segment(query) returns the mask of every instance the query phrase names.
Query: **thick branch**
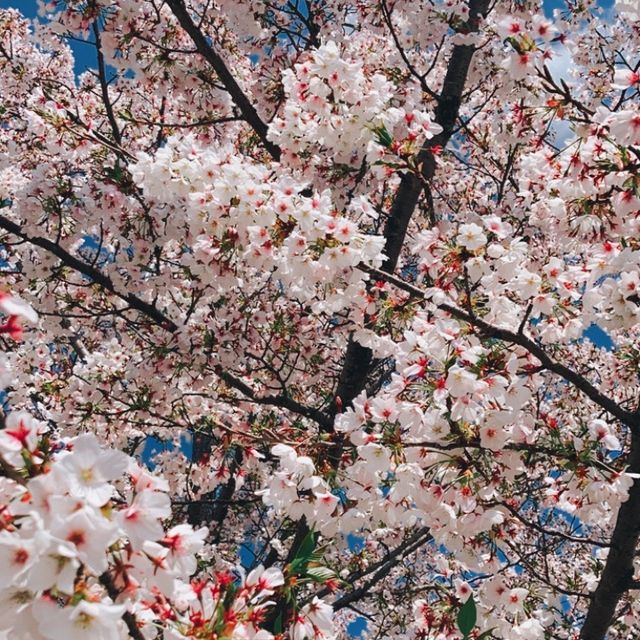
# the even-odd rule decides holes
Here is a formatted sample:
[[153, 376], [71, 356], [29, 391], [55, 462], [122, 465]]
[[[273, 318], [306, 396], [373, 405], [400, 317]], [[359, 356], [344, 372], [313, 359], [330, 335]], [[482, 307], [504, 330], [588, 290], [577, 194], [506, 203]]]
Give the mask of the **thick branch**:
[[[404, 174], [394, 200], [384, 232], [386, 260], [382, 269], [393, 274], [399, 258], [406, 234], [407, 228], [423, 189], [423, 185], [434, 177], [436, 165], [432, 149], [435, 146], [445, 147], [452, 136], [459, 113], [463, 93], [469, 69], [475, 50], [474, 45], [456, 45], [453, 49], [448, 65], [442, 88], [437, 100], [437, 107], [435, 113], [435, 122], [443, 128], [442, 132], [426, 142], [417, 157], [417, 165], [422, 167], [420, 176], [413, 174]], [[471, 0], [469, 4], [469, 33], [477, 32], [480, 18], [488, 11], [489, 0]]]
[[611, 398], [601, 392], [584, 377], [570, 368], [555, 360], [537, 343], [523, 334], [496, 327], [452, 305], [440, 303], [439, 308], [450, 313], [454, 317], [465, 321], [479, 329], [485, 335], [521, 346], [538, 359], [543, 367], [555, 373], [572, 384], [586, 395], [594, 402], [625, 424], [637, 432], [640, 428], [640, 415], [625, 410]]
[[[435, 114], [435, 120], [444, 130], [426, 143], [417, 156], [417, 165], [421, 167], [421, 176], [411, 173], [404, 173], [394, 199], [384, 231], [385, 243], [384, 252], [386, 256], [382, 269], [390, 274], [395, 271], [404, 242], [408, 226], [424, 187], [435, 176], [436, 164], [432, 150], [434, 146], [445, 147], [451, 138], [458, 116], [465, 84], [475, 48], [473, 45], [456, 45], [453, 49], [441, 91], [437, 99], [438, 103]], [[364, 389], [371, 366], [372, 358], [371, 350], [350, 339], [345, 356], [343, 368], [338, 383], [335, 395], [338, 400], [330, 409], [332, 417], [342, 408], [348, 407], [356, 396]], [[478, 31], [480, 18], [488, 12], [489, 0], [470, 0], [468, 25], [470, 33]]]
[[254, 130], [270, 155], [276, 160], [280, 159], [281, 151], [279, 147], [267, 139], [268, 126], [260, 117], [255, 108], [236, 81], [223, 60], [199, 28], [193, 21], [182, 0], [165, 0], [167, 4], [182, 27], [191, 38], [196, 48], [214, 70], [246, 121]]
[[610, 547], [610, 544], [601, 541], [588, 538], [574, 536], [558, 530], [547, 529], [538, 523], [528, 520], [521, 514], [519, 510], [513, 507], [508, 502], [500, 502], [499, 505], [506, 509], [525, 526], [533, 529], [546, 536], [558, 537], [573, 543], [578, 544], [591, 545], [606, 548]]
[[[126, 302], [134, 309], [147, 317], [169, 332], [176, 332], [179, 326], [156, 307], [131, 293], [119, 291], [109, 277], [93, 266], [77, 258], [56, 243], [46, 238], [35, 236], [30, 236], [17, 224], [5, 217], [0, 215], [0, 227], [27, 242], [46, 250], [60, 259], [64, 265], [90, 278], [92, 281]], [[220, 367], [216, 367], [214, 372], [230, 386], [241, 392], [254, 403], [284, 408], [315, 421], [322, 428], [326, 430], [330, 425], [330, 419], [321, 411], [312, 407], [308, 407], [285, 395], [273, 396], [257, 396], [252, 388]]]
[[[130, 611], [127, 611], [121, 616], [127, 627], [129, 635], [133, 640], [145, 640], [145, 638], [138, 626], [136, 618]], [[99, 580], [106, 590], [111, 599], [115, 602], [119, 594], [118, 590], [115, 585], [109, 573], [105, 572], [100, 576]]]
[[128, 303], [130, 307], [142, 313], [170, 332], [175, 332], [179, 327], [156, 307], [131, 293], [119, 291], [111, 279], [98, 269], [75, 257], [56, 243], [46, 238], [35, 236], [29, 236], [21, 227], [4, 216], [0, 216], [0, 228], [5, 230], [33, 245], [44, 249], [59, 258], [63, 264], [88, 277], [94, 282], [124, 301]]
[[[580, 640], [603, 640], [614, 618], [617, 606], [624, 593], [633, 587], [634, 565], [634, 556], [640, 533], [640, 480], [636, 478], [629, 492], [629, 497], [620, 507], [611, 541], [611, 547], [598, 585], [590, 602], [585, 621], [580, 634]], [[640, 473], [640, 435], [637, 431], [632, 434], [632, 440], [628, 470], [635, 474]]]

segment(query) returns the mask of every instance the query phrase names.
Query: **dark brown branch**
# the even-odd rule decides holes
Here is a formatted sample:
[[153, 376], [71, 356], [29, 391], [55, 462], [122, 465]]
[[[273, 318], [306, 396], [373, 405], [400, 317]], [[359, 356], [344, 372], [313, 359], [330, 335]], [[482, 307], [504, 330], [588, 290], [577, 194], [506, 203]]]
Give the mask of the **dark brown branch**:
[[[617, 470], [596, 459], [590, 460], [585, 460], [580, 458], [577, 452], [568, 450], [562, 451], [552, 447], [526, 443], [515, 443], [513, 442], [504, 444], [503, 449], [510, 451], [518, 451], [529, 454], [536, 454], [548, 456], [555, 459], [568, 461], [575, 464], [579, 463], [584, 466], [593, 467], [608, 473], [616, 473]], [[478, 439], [464, 441], [455, 441], [443, 443], [431, 442], [409, 442], [403, 443], [403, 448], [419, 448], [427, 450], [440, 451], [452, 451], [474, 449], [481, 451], [492, 453], [492, 451], [482, 446]]]
[[[435, 121], [444, 130], [426, 143], [417, 156], [416, 163], [422, 175], [408, 172], [403, 174], [384, 229], [385, 245], [384, 251], [386, 258], [382, 268], [386, 273], [393, 273], [397, 266], [409, 224], [425, 185], [434, 177], [436, 168], [435, 156], [431, 150], [436, 146], [446, 147], [453, 132], [458, 116], [463, 92], [475, 47], [471, 45], [455, 45], [450, 58], [441, 91], [437, 99], [438, 103], [435, 114]], [[372, 361], [372, 354], [371, 350], [350, 339], [330, 412], [333, 418], [340, 409], [348, 407], [356, 396], [364, 389]], [[469, 31], [474, 32], [478, 30], [481, 17], [487, 13], [490, 0], [469, 0]]]
[[640, 430], [640, 415], [627, 411], [612, 399], [602, 393], [585, 378], [575, 371], [555, 360], [539, 345], [531, 339], [523, 335], [504, 329], [496, 327], [449, 304], [439, 304], [439, 308], [448, 312], [453, 316], [472, 324], [487, 336], [522, 346], [539, 360], [543, 367], [555, 373], [572, 384], [605, 410], [635, 431]]
[[[112, 280], [98, 269], [74, 256], [57, 244], [46, 238], [35, 236], [30, 236], [22, 230], [20, 226], [3, 216], [0, 216], [0, 228], [5, 230], [33, 245], [44, 249], [59, 258], [64, 265], [86, 276], [99, 285], [119, 298], [127, 302], [129, 306], [152, 320], [162, 328], [172, 333], [178, 331], [178, 325], [154, 305], [146, 302], [129, 292], [122, 292], [117, 289]], [[327, 430], [330, 426], [329, 417], [319, 410], [312, 407], [308, 407], [285, 395], [273, 396], [257, 396], [249, 386], [220, 367], [216, 367], [215, 372], [225, 383], [241, 392], [251, 401], [257, 404], [275, 406], [287, 409], [297, 414], [315, 421], [321, 428]]]
[[542, 69], [537, 68], [538, 75], [546, 84], [545, 89], [553, 94], [560, 95], [565, 102], [574, 105], [583, 115], [587, 123], [595, 112], [579, 101], [574, 98], [569, 87], [563, 79], [560, 79], [560, 87], [556, 82], [547, 66], [543, 65]]
[[[580, 635], [580, 640], [603, 640], [616, 612], [616, 608], [622, 596], [632, 587], [634, 571], [633, 559], [640, 535], [640, 480], [635, 477], [628, 498], [619, 509], [613, 534], [610, 541], [610, 551], [597, 588], [591, 597], [586, 619]], [[640, 413], [625, 410], [611, 398], [604, 395], [585, 378], [573, 370], [555, 360], [538, 344], [522, 334], [495, 327], [474, 316], [452, 305], [440, 303], [439, 308], [479, 329], [484, 335], [521, 346], [538, 359], [544, 368], [557, 374], [572, 384], [597, 404], [630, 428], [632, 439], [628, 471], [634, 474], [640, 474]], [[422, 290], [396, 277], [362, 265], [362, 269], [401, 288], [417, 297], [425, 297]]]
[[542, 583], [550, 587], [555, 591], [568, 596], [587, 599], [589, 602], [593, 598], [592, 594], [566, 588], [559, 585], [557, 580], [552, 581], [547, 577], [538, 572], [533, 564], [528, 558], [537, 555], [537, 551], [533, 553], [524, 554], [516, 549], [515, 545], [510, 542], [509, 539], [505, 539], [504, 544], [518, 555], [517, 564], [522, 565], [529, 571], [531, 575]]
[[182, 27], [191, 38], [198, 51], [205, 59], [216, 73], [246, 121], [254, 130], [270, 155], [276, 160], [280, 160], [281, 152], [279, 147], [267, 139], [268, 126], [260, 117], [255, 108], [243, 91], [221, 57], [216, 51], [192, 19], [184, 4], [183, 0], [165, 0], [167, 4]]
[[[432, 148], [436, 146], [446, 147], [454, 130], [461, 104], [461, 100], [470, 66], [475, 50], [474, 45], [457, 45], [453, 49], [447, 68], [442, 89], [437, 99], [437, 107], [435, 113], [435, 122], [443, 128], [442, 132], [426, 142], [417, 157], [417, 166], [421, 167], [421, 177], [414, 174], [404, 174], [392, 206], [384, 232], [386, 241], [385, 248], [386, 260], [382, 269], [392, 274], [395, 270], [405, 238], [408, 225], [423, 189], [423, 184], [434, 177], [436, 166]], [[471, 0], [469, 4], [469, 33], [478, 31], [480, 18], [488, 11], [489, 0]]]
[[[601, 392], [584, 377], [572, 369], [555, 360], [536, 342], [523, 334], [491, 325], [480, 318], [450, 304], [443, 303], [436, 306], [454, 317], [464, 321], [475, 327], [486, 336], [521, 346], [538, 359], [544, 368], [558, 375], [575, 386], [594, 402], [636, 432], [640, 432], [640, 414], [628, 411], [623, 408], [611, 398]], [[361, 264], [360, 269], [397, 286], [418, 298], [426, 298], [425, 292], [421, 289], [381, 270], [372, 268]]]
[[391, 11], [384, 0], [381, 3], [381, 10], [386, 23], [398, 52], [409, 72], [419, 82], [423, 92], [432, 97], [437, 98], [437, 94], [433, 92], [426, 82], [426, 74], [420, 74], [409, 59], [403, 46], [402, 45], [394, 28], [392, 18], [392, 8]]
[[[121, 616], [127, 627], [129, 635], [134, 640], [145, 640], [144, 636], [140, 630], [136, 618], [130, 611], [127, 611]], [[118, 590], [113, 581], [111, 576], [107, 571], [99, 577], [100, 582], [105, 588], [111, 599], [115, 602], [119, 594]]]
[[[597, 587], [590, 602], [585, 621], [580, 634], [580, 640], [603, 640], [615, 616], [617, 606], [624, 593], [633, 588], [634, 564], [634, 557], [640, 533], [640, 480], [635, 477], [627, 500], [622, 504], [617, 516], [615, 527], [611, 540], [611, 548]], [[632, 440], [628, 471], [635, 474], [640, 473], [640, 436], [637, 431], [632, 434]]]
[[187, 129], [200, 127], [213, 126], [243, 120], [240, 116], [227, 116], [223, 117], [208, 119], [204, 119], [189, 123], [157, 121], [130, 117], [122, 118], [129, 122], [136, 124], [145, 125], [150, 127], [154, 127], [174, 129]]
[[534, 529], [545, 536], [558, 537], [573, 543], [591, 545], [606, 548], [610, 547], [611, 545], [607, 543], [592, 539], [574, 536], [561, 531], [546, 529], [538, 523], [528, 520], [520, 514], [519, 510], [511, 506], [506, 502], [500, 502], [499, 505], [506, 509], [526, 527]]
[[555, 373], [572, 384], [593, 401], [636, 432], [640, 429], [640, 415], [627, 411], [612, 399], [602, 393], [585, 378], [577, 372], [555, 360], [537, 343], [524, 335], [513, 332], [509, 330], [496, 327], [449, 304], [439, 304], [439, 308], [448, 312], [453, 316], [475, 326], [484, 334], [490, 337], [521, 346], [538, 359], [544, 368]]
[[257, 404], [275, 406], [287, 409], [297, 414], [308, 418], [316, 422], [320, 427], [325, 429], [330, 428], [331, 424], [327, 416], [321, 411], [312, 407], [305, 406], [286, 395], [270, 396], [258, 396], [251, 387], [217, 365], [215, 369], [216, 374], [226, 383], [231, 387], [239, 391], [251, 401]]
[[348, 606], [352, 603], [360, 600], [368, 594], [373, 587], [387, 576], [394, 567], [398, 566], [399, 561], [408, 556], [432, 539], [430, 534], [428, 528], [424, 527], [414, 534], [407, 542], [403, 543], [391, 552], [388, 555], [384, 560], [371, 566], [365, 571], [352, 577], [352, 583], [368, 575], [373, 574], [370, 579], [366, 580], [361, 586], [342, 596], [332, 603], [333, 611], [337, 611]]
[[118, 146], [122, 145], [121, 133], [116, 120], [109, 94], [106, 73], [106, 67], [102, 47], [99, 25], [96, 20], [93, 24], [93, 31], [94, 33], [98, 67], [98, 77], [101, 90], [102, 99], [111, 129], [114, 140]]
[[177, 331], [178, 326], [161, 311], [153, 305], [128, 292], [122, 292], [118, 290], [112, 280], [98, 269], [75, 257], [59, 245], [46, 238], [35, 236], [29, 236], [21, 227], [4, 216], [0, 216], [0, 228], [5, 230], [33, 245], [41, 248], [51, 253], [61, 260], [63, 264], [88, 277], [94, 282], [124, 301], [128, 303], [130, 307], [138, 311], [151, 319], [163, 328], [171, 332]]

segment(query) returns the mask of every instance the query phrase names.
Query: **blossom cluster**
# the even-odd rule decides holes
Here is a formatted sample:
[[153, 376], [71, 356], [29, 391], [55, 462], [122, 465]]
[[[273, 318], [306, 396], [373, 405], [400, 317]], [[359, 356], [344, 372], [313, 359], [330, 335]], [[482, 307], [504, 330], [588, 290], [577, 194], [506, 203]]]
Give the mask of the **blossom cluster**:
[[353, 268], [360, 263], [379, 265], [382, 260], [383, 238], [363, 233], [355, 222], [340, 214], [333, 204], [330, 191], [306, 195], [307, 186], [288, 177], [273, 176], [269, 167], [236, 156], [231, 147], [218, 150], [205, 148], [194, 139], [174, 137], [153, 156], [141, 153], [132, 169], [133, 178], [146, 194], [159, 204], [170, 200], [173, 208], [179, 198], [181, 216], [173, 216], [165, 232], [167, 242], [175, 243], [185, 232], [191, 246], [182, 263], [216, 294], [243, 285], [251, 277], [253, 287], [260, 289], [271, 279], [277, 279], [292, 297], [308, 302], [326, 289], [330, 309], [335, 311], [347, 304], [362, 285], [363, 274]]
[[338, 523], [334, 516], [339, 503], [339, 497], [332, 493], [326, 481], [320, 476], [315, 474], [314, 462], [307, 456], [299, 456], [291, 446], [279, 444], [272, 448], [271, 453], [279, 459], [279, 466], [264, 488], [258, 492], [266, 506], [274, 508], [276, 512], [297, 521], [303, 518], [315, 529], [326, 535], [335, 535]]
[[132, 630], [149, 639], [163, 633], [163, 638], [173, 640], [217, 633], [239, 638], [258, 638], [265, 640], [273, 636], [260, 627], [272, 602], [268, 599], [285, 581], [279, 569], [259, 567], [248, 574], [225, 570], [195, 575], [208, 531], [185, 524], [170, 525], [171, 505], [167, 482], [145, 470], [121, 451], [102, 448], [94, 435], [89, 433], [61, 441], [56, 440], [49, 427], [24, 412], [10, 412], [0, 436], [0, 458], [5, 476], [2, 481], [0, 548], [2, 618], [0, 632], [11, 638], [64, 640], [89, 637], [104, 640], [127, 638]]
[[430, 113], [416, 108], [391, 106], [395, 91], [393, 84], [382, 73], [366, 73], [365, 66], [360, 62], [346, 63], [336, 42], [330, 41], [313, 51], [309, 58], [294, 65], [294, 69], [283, 72], [282, 82], [287, 100], [281, 115], [270, 124], [270, 138], [285, 148], [293, 166], [301, 164], [309, 157], [313, 158], [322, 147], [335, 164], [345, 166], [357, 165], [365, 159], [374, 164], [384, 160], [387, 146], [397, 153], [404, 149], [405, 154], [415, 153], [423, 143], [442, 131], [442, 127], [433, 121]]

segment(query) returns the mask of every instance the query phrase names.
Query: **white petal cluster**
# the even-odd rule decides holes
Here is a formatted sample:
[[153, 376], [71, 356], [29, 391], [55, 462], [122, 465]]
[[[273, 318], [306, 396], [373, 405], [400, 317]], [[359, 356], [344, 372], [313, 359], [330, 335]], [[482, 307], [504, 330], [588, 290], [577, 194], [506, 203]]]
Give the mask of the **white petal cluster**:
[[212, 633], [233, 627], [233, 637], [269, 639], [273, 636], [258, 627], [275, 589], [285, 583], [280, 569], [258, 567], [242, 580], [226, 572], [194, 579], [198, 556], [204, 545], [208, 530], [185, 524], [164, 527], [172, 513], [167, 482], [142, 468], [123, 452], [103, 448], [92, 433], [56, 442], [45, 425], [24, 412], [12, 412], [0, 434], [0, 457], [6, 476], [0, 479], [0, 632], [0, 637], [18, 640], [120, 640], [129, 637], [130, 625], [135, 624], [147, 638], [185, 638], [208, 629]]
[[222, 292], [233, 288], [246, 289], [247, 281], [257, 288], [274, 277], [291, 297], [307, 301], [327, 291], [339, 295], [338, 308], [348, 302], [363, 281], [362, 273], [353, 268], [361, 262], [378, 267], [382, 259], [383, 237], [363, 233], [353, 221], [337, 212], [329, 190], [305, 196], [307, 186], [288, 177], [275, 177], [268, 167], [236, 154], [231, 147], [219, 149], [205, 148], [192, 138], [173, 137], [153, 156], [141, 153], [132, 169], [133, 176], [148, 197], [161, 202], [171, 202], [175, 208], [166, 229], [167, 241], [173, 242], [187, 234], [189, 245], [183, 263], [204, 284]]
[[278, 444], [272, 448], [271, 453], [279, 459], [279, 468], [269, 479], [265, 488], [257, 492], [261, 496], [265, 505], [272, 507], [280, 514], [296, 520], [303, 518], [316, 529], [324, 533], [336, 532], [338, 524], [335, 517], [340, 501], [338, 496], [333, 493], [325, 480], [320, 476], [315, 474], [315, 465], [309, 457], [298, 455], [294, 448], [284, 444]]

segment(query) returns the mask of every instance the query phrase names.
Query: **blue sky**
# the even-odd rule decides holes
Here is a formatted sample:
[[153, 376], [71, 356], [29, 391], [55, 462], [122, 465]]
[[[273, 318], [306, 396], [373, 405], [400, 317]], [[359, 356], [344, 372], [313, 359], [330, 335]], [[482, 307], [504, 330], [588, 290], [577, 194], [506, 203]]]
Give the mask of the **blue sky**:
[[28, 17], [35, 17], [37, 10], [37, 4], [36, 0], [0, 0], [0, 8], [11, 8], [11, 7], [20, 9], [22, 13]]
[[[70, 44], [75, 56], [76, 62], [76, 73], [81, 73], [89, 67], [95, 67], [95, 55], [92, 47], [76, 42], [71, 42]], [[36, 0], [0, 0], [0, 9], [5, 8], [17, 8], [28, 18], [36, 18], [38, 6]], [[543, 0], [545, 14], [550, 17], [553, 13], [554, 9], [562, 8], [565, 4], [565, 0]], [[599, 0], [598, 4], [605, 9], [610, 9], [615, 4], [615, 0]]]
[[[89, 45], [84, 45], [78, 42], [70, 42], [75, 58], [75, 70], [77, 74], [84, 72], [87, 68], [96, 66], [95, 59], [95, 53], [93, 47]], [[38, 4], [36, 0], [0, 0], [0, 9], [14, 8], [18, 9], [26, 18], [33, 18], [37, 17]]]

